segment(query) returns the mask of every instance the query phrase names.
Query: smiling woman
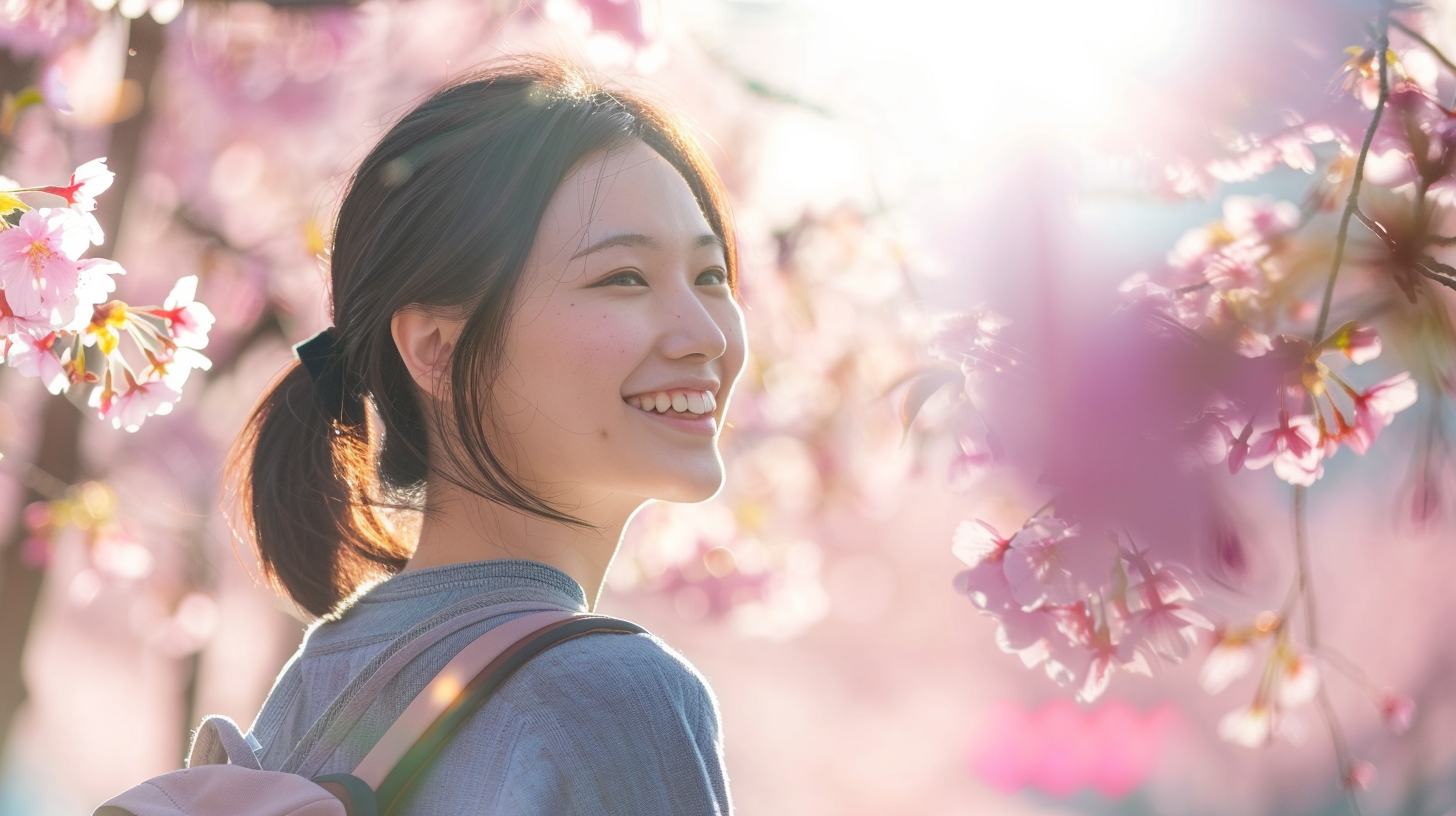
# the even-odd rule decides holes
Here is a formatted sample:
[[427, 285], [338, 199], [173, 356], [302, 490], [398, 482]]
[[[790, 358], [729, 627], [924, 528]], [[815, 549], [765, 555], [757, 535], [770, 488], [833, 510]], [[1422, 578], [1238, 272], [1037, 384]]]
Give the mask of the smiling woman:
[[[553, 548], [538, 557], [563, 569], [596, 596], [622, 530], [631, 514], [647, 500], [703, 501], [722, 486], [723, 469], [716, 445], [718, 411], [708, 414], [702, 401], [726, 394], [742, 367], [745, 355], [742, 314], [729, 287], [725, 243], [711, 228], [681, 174], [657, 152], [638, 141], [594, 153], [563, 180], [545, 208], [523, 271], [504, 344], [502, 369], [491, 390], [496, 418], [485, 427], [488, 443], [511, 472], [532, 488], [606, 532], [567, 532], [552, 519], [531, 520], [501, 503], [466, 500], [456, 480], [440, 475], [425, 487], [435, 511], [426, 515], [408, 570], [466, 560], [523, 555], [523, 539], [549, 541]], [[392, 335], [419, 389], [442, 406], [451, 386], [445, 367], [467, 321], [408, 308], [395, 315]], [[666, 395], [669, 411], [643, 412], [641, 397]], [[457, 438], [437, 439], [436, 449], [458, 449]], [[430, 425], [449, 435], [457, 423], [441, 420]]]
[[[255, 542], [266, 574], [302, 608], [321, 618], [278, 679], [251, 730], [263, 768], [311, 774], [353, 769], [392, 720], [464, 643], [522, 613], [508, 610], [465, 627], [423, 650], [351, 725], [341, 696], [368, 668], [395, 653], [391, 644], [459, 605], [518, 602], [578, 613], [593, 610], [627, 522], [650, 499], [695, 503], [712, 497], [724, 484], [717, 434], [746, 353], [731, 220], [720, 183], [695, 139], [670, 114], [632, 93], [601, 90], [571, 66], [543, 58], [517, 58], [450, 85], [404, 116], [365, 158], [341, 204], [330, 258], [334, 326], [298, 347], [300, 359], [257, 405], [231, 461], [240, 529]], [[608, 814], [731, 813], [715, 696], [692, 663], [653, 635], [577, 636], [532, 659], [508, 679], [437, 757], [399, 806], [417, 813]], [[399, 535], [384, 511], [403, 508], [422, 512], [417, 538]], [[334, 751], [322, 734], [349, 733]]]

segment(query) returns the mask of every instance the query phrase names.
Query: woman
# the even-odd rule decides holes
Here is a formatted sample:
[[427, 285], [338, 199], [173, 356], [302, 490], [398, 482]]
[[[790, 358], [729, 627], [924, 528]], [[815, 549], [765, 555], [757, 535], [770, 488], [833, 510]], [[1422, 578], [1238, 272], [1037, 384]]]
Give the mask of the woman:
[[[716, 443], [728, 397], [745, 358], [744, 326], [737, 298], [733, 227], [721, 184], [695, 140], [671, 115], [636, 94], [601, 91], [570, 66], [545, 58], [520, 58], [495, 65], [434, 94], [391, 128], [355, 173], [339, 211], [330, 258], [334, 326], [298, 348], [301, 359], [266, 394], [250, 418], [231, 461], [243, 529], [255, 541], [267, 576], [303, 609], [320, 618], [277, 680], [249, 733], [266, 769], [284, 770], [316, 740], [345, 684], [380, 660], [386, 645], [441, 610], [465, 600], [542, 602], [572, 611], [593, 611], [626, 523], [647, 500], [702, 502], [720, 490], [724, 474]], [[652, 635], [596, 633], [567, 641], [535, 657], [507, 681], [438, 756], [404, 808], [419, 814], [731, 814], [716, 700], [706, 680], [684, 657]], [[472, 626], [432, 648], [386, 688], [322, 772], [346, 772], [457, 648], [511, 615]], [[423, 510], [416, 539], [392, 523], [399, 509]]]

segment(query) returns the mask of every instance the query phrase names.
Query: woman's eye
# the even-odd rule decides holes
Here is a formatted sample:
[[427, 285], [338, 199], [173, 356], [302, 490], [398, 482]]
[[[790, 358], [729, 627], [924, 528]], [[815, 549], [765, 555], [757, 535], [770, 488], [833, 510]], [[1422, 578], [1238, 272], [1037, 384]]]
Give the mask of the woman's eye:
[[603, 281], [601, 285], [620, 285], [624, 283], [628, 285], [646, 285], [645, 281], [639, 273], [635, 271], [629, 271], [616, 274]]
[[715, 285], [727, 284], [726, 274], [722, 270], [716, 269], [712, 269], [704, 272], [698, 277], [698, 284]]

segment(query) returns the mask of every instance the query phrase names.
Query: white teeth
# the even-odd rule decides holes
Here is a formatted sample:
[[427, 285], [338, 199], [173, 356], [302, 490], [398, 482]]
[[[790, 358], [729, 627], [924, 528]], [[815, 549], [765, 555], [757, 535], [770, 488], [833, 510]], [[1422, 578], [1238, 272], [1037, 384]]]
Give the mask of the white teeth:
[[715, 411], [717, 403], [713, 393], [709, 391], [668, 394], [666, 391], [647, 395], [636, 395], [625, 398], [628, 404], [640, 410], [663, 413], [672, 410], [683, 413], [706, 414]]

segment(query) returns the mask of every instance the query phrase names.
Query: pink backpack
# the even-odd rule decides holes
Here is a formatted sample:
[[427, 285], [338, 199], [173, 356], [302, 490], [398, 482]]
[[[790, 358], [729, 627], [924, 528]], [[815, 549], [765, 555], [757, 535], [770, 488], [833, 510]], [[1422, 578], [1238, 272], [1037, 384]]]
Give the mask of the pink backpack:
[[[383, 651], [387, 656], [368, 677], [356, 678], [328, 710], [338, 712], [321, 737], [309, 745], [306, 738], [299, 748], [304, 755], [287, 760], [297, 773], [263, 770], [246, 737], [231, 719], [221, 716], [205, 717], [195, 736], [186, 767], [148, 780], [103, 803], [92, 816], [388, 816], [437, 753], [497, 687], [532, 656], [557, 643], [594, 631], [643, 633], [647, 630], [628, 621], [595, 614], [570, 612], [539, 603], [523, 602], [482, 605], [476, 600], [456, 605], [435, 618], [440, 622], [420, 633], [407, 632]], [[425, 649], [467, 626], [498, 615], [524, 611], [531, 612], [494, 627], [461, 649], [408, 705], [351, 774], [317, 774], [363, 715], [385, 685]]]

